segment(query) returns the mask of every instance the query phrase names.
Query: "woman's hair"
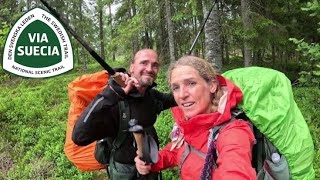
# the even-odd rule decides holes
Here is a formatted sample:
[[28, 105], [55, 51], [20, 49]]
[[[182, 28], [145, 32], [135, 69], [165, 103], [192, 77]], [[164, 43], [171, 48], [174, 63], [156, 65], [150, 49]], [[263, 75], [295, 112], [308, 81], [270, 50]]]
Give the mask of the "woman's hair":
[[170, 64], [168, 71], [167, 78], [168, 76], [168, 82], [170, 85], [171, 81], [171, 77], [172, 71], [176, 68], [180, 66], [189, 66], [195, 69], [204, 80], [208, 83], [212, 83], [212, 81], [216, 83], [217, 83], [217, 88], [216, 92], [212, 95], [212, 99], [213, 111], [216, 111], [217, 109], [220, 98], [222, 96], [222, 92], [217, 79], [216, 76], [216, 72], [211, 64], [207, 61], [201, 58], [195, 56], [187, 55], [182, 57], [175, 62]]

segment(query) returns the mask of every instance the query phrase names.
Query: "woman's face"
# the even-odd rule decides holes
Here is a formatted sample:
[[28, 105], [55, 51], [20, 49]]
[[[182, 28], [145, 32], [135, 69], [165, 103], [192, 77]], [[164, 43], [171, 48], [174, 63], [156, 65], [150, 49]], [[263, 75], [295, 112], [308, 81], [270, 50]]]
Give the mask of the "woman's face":
[[180, 108], [182, 109], [186, 118], [188, 119], [200, 114], [210, 113], [211, 111], [212, 93], [216, 92], [217, 85], [214, 81], [208, 83], [199, 75], [198, 71], [190, 66], [178, 66], [172, 71], [170, 81], [170, 86], [174, 96], [175, 100]]

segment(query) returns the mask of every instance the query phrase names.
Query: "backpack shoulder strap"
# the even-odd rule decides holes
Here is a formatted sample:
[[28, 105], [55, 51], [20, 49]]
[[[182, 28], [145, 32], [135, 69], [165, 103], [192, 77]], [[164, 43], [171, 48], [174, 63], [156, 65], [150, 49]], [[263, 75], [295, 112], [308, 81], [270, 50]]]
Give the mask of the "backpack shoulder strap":
[[257, 170], [255, 171], [259, 173], [263, 171], [264, 171], [265, 160], [267, 160], [271, 161], [271, 157], [272, 153], [276, 153], [280, 154], [280, 153], [274, 145], [270, 142], [266, 136], [259, 131], [259, 130], [251, 121], [246, 115], [244, 111], [238, 108], [236, 108], [232, 110], [232, 116], [238, 119], [241, 119], [246, 121], [250, 123], [252, 131], [253, 131], [255, 139], [256, 139], [252, 150], [252, 166]]
[[218, 126], [216, 126], [210, 130], [210, 133], [208, 139], [208, 152], [205, 158], [204, 166], [201, 173], [200, 179], [203, 180], [207, 179], [211, 179], [211, 173], [213, 168], [217, 168], [217, 164], [216, 163], [218, 156], [216, 148], [216, 141], [219, 135], [219, 133], [220, 129], [229, 123], [235, 120], [241, 114], [242, 114], [241, 110], [239, 111], [233, 111], [232, 109], [231, 114], [231, 119], [223, 123]]
[[[180, 170], [182, 166], [189, 154], [192, 152], [204, 159], [206, 159], [206, 154], [198, 150], [192, 146], [185, 142], [185, 151], [184, 151], [180, 160]], [[215, 141], [211, 143], [215, 143], [216, 140], [218, 136], [220, 128], [224, 126], [225, 124], [225, 123], [211, 129], [210, 132], [208, 139], [208, 151], [209, 149], [209, 145], [211, 141]], [[215, 160], [214, 159], [214, 163], [213, 161], [215, 167], [216, 167], [215, 163], [217, 159], [216, 151], [213, 151], [214, 155], [213, 156]]]
[[180, 167], [179, 169], [181, 169], [182, 166], [184, 162], [190, 153], [191, 150], [190, 149], [191, 146], [186, 142], [184, 142], [185, 144], [185, 149], [180, 160], [179, 168]]
[[202, 152], [196, 149], [192, 146], [185, 142], [184, 141], [185, 145], [185, 151], [184, 151], [180, 160], [180, 165], [179, 163], [180, 168], [180, 170], [182, 166], [188, 156], [191, 152], [193, 152], [202, 158], [205, 159], [206, 156], [205, 153]]
[[208, 151], [207, 155], [200, 151], [196, 149], [187, 143], [185, 141], [185, 150], [182, 155], [182, 157], [180, 160], [180, 170], [184, 162], [190, 153], [191, 152], [193, 152], [204, 159], [205, 159], [205, 163], [204, 168], [202, 171], [203, 177], [207, 177], [211, 173], [211, 169], [217, 167], [216, 160], [217, 162], [217, 153], [215, 145], [219, 134], [220, 129], [230, 122], [236, 119], [240, 115], [244, 113], [242, 112], [244, 111], [236, 109], [238, 110], [233, 110], [231, 114], [232, 115], [230, 120], [223, 123], [217, 126], [213, 127], [210, 131], [210, 133], [208, 139]]
[[[114, 155], [115, 151], [119, 148], [127, 137], [128, 132], [127, 134], [126, 132], [128, 129], [128, 124], [130, 117], [130, 110], [129, 105], [127, 100], [123, 100], [118, 102], [119, 110], [119, 117], [120, 115], [119, 122], [119, 127], [117, 135], [113, 141], [111, 142], [112, 144], [112, 148], [111, 148], [109, 164], [113, 164], [114, 162]], [[106, 168], [107, 170], [108, 177], [110, 177], [110, 175], [109, 168]]]
[[119, 129], [117, 135], [112, 144], [114, 149], [118, 149], [122, 144], [126, 138], [127, 137], [127, 133], [126, 132], [128, 129], [128, 124], [130, 117], [130, 110], [129, 105], [127, 100], [122, 100], [124, 101], [119, 101], [118, 105], [119, 107], [119, 116], [120, 114]]

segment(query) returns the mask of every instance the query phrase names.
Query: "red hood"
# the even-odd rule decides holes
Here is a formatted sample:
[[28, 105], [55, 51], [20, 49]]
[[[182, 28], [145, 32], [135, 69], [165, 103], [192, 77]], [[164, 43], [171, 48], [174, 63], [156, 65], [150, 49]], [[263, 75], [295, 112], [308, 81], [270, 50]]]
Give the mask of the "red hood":
[[209, 129], [224, 122], [229, 120], [231, 118], [231, 114], [230, 110], [236, 106], [237, 104], [241, 102], [242, 98], [242, 93], [240, 89], [230, 81], [219, 75], [217, 75], [217, 78], [221, 87], [221, 88], [225, 89], [226, 95], [226, 99], [225, 103], [219, 103], [219, 112], [198, 115], [186, 121], [182, 110], [178, 106], [171, 108], [174, 120], [183, 131], [187, 139], [188, 135], [196, 136]]

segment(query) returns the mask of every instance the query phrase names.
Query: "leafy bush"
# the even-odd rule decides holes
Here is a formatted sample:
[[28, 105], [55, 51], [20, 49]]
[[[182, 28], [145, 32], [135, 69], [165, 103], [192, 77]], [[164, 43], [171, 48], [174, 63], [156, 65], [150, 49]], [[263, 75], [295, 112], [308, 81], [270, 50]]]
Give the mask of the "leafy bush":
[[316, 179], [320, 179], [320, 139], [319, 135], [320, 131], [320, 110], [319, 112], [320, 106], [320, 90], [316, 87], [299, 87], [294, 89], [294, 93], [296, 102], [302, 113], [310, 129], [311, 134], [313, 138], [315, 149], [315, 153], [314, 168], [316, 173]]
[[[0, 177], [5, 177], [11, 179], [89, 179], [93, 177], [93, 172], [87, 173], [78, 171], [67, 159], [63, 151], [66, 129], [67, 115], [69, 107], [69, 103], [67, 93], [67, 84], [84, 72], [74, 72], [48, 79], [26, 79], [18, 77], [3, 82], [0, 92], [0, 112], [1, 128], [6, 130], [1, 132], [1, 137], [4, 137], [4, 140], [0, 142], [0, 148], [5, 150], [3, 152], [12, 152], [10, 153], [0, 153], [1, 162], [3, 162], [0, 168]], [[94, 70], [99, 69], [93, 67]]]

